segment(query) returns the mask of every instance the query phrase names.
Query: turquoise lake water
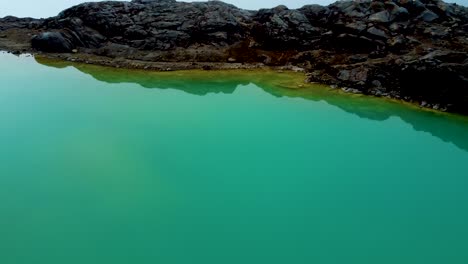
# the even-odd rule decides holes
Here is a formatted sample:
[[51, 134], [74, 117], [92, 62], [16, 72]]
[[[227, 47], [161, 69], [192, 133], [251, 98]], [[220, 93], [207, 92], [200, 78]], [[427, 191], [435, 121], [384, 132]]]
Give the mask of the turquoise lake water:
[[0, 53], [0, 264], [102, 264], [106, 263], [217, 264], [303, 263], [392, 264], [468, 264], [468, 119], [460, 116], [424, 111], [412, 106], [381, 99], [343, 94], [320, 86], [298, 88], [297, 82], [304, 77], [297, 74], [266, 72], [210, 72], [154, 73], [111, 69], [37, 60]]

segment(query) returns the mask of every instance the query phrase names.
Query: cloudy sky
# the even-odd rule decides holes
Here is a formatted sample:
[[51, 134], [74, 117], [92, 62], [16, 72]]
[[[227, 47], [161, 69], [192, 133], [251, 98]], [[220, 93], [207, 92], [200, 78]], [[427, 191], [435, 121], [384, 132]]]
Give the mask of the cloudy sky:
[[[86, 0], [13, 0], [0, 0], [0, 17], [3, 17], [7, 15], [12, 15], [20, 17], [24, 17], [28, 16], [37, 18], [54, 16], [64, 9], [83, 2], [86, 2]], [[296, 8], [308, 4], [318, 4], [327, 5], [335, 0], [224, 0], [224, 2], [231, 3], [239, 7], [247, 9], [255, 9], [272, 7], [283, 4], [291, 8]], [[449, 2], [456, 2], [463, 5], [468, 6], [468, 0], [445, 0]], [[99, 0], [87, 0], [88, 1], [97, 1]]]

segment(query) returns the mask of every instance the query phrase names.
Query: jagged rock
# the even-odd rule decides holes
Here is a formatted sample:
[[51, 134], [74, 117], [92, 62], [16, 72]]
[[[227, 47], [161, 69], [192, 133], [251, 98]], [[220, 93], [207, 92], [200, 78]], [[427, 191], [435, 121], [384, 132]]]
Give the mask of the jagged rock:
[[283, 47], [286, 45], [296, 47], [302, 47], [310, 45], [315, 38], [318, 37], [321, 31], [312, 25], [304, 14], [296, 10], [279, 9], [279, 11], [263, 9], [259, 11], [253, 19], [255, 23], [254, 37], [257, 43], [261, 43], [268, 48], [274, 48]]
[[342, 70], [338, 72], [337, 78], [343, 81], [356, 82], [354, 83], [364, 82], [364, 84], [367, 80], [368, 74], [368, 70], [367, 68], [359, 67], [360, 68], [355, 68], [351, 70]]
[[132, 40], [137, 40], [144, 39], [150, 34], [141, 26], [134, 25], [129, 27], [128, 27], [124, 33], [124, 35], [127, 39]]
[[392, 20], [402, 21], [408, 18], [410, 14], [408, 10], [406, 8], [402, 7], [398, 7], [394, 9], [393, 9], [391, 13]]
[[435, 59], [445, 63], [459, 63], [461, 64], [465, 62], [468, 58], [468, 53], [466, 52], [459, 52], [448, 50], [436, 50], [420, 58], [420, 60], [433, 60]]
[[392, 2], [389, 3], [387, 1], [386, 4], [390, 6], [385, 10], [373, 14], [369, 17], [369, 21], [377, 23], [388, 23], [393, 21], [396, 20], [400, 21], [403, 20], [409, 16], [409, 13], [407, 9], [403, 7], [400, 7], [395, 4]]
[[344, 26], [349, 29], [352, 33], [360, 33], [366, 30], [367, 26], [364, 22], [356, 21], [358, 22], [349, 23]]
[[330, 43], [330, 47], [334, 47], [341, 50], [359, 52], [369, 52], [376, 49], [379, 45], [385, 45], [384, 43], [378, 40], [373, 39], [353, 34], [341, 34], [332, 40]]
[[425, 10], [418, 18], [426, 22], [431, 22], [439, 18], [439, 16], [433, 12], [429, 10]]
[[327, 23], [328, 17], [330, 13], [330, 9], [327, 7], [322, 6], [318, 5], [307, 5], [297, 10], [304, 14], [308, 19], [309, 21], [313, 21], [315, 25], [316, 24], [323, 25]]
[[373, 22], [382, 23], [386, 23], [391, 22], [390, 13], [386, 10], [379, 12], [374, 14], [369, 17], [369, 21]]
[[449, 36], [450, 34], [451, 29], [446, 27], [440, 26], [432, 26], [424, 29], [424, 34], [433, 38], [444, 38]]
[[390, 48], [401, 50], [405, 45], [407, 42], [406, 38], [403, 36], [400, 35], [398, 36], [393, 37], [387, 41], [388, 44]]
[[356, 63], [363, 62], [367, 60], [367, 56], [365, 55], [353, 55], [349, 57], [349, 61], [352, 63]]

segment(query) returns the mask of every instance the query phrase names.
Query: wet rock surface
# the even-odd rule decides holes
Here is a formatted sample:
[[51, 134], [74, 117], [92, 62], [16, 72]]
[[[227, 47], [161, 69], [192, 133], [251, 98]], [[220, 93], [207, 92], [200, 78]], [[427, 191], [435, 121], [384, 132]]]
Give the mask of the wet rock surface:
[[[172, 0], [134, 0], [130, 2], [108, 1], [82, 4], [63, 11], [57, 16], [43, 20], [9, 17], [0, 19], [0, 49], [25, 52], [64, 53], [60, 57], [71, 60], [78, 54], [77, 61], [86, 60], [86, 56], [102, 56], [104, 61], [112, 60], [115, 66], [130, 67], [128, 61], [138, 61], [135, 65], [158, 62], [173, 63], [183, 63], [202, 68], [209, 63], [225, 63], [237, 65], [297, 66], [306, 69], [309, 82], [319, 82], [342, 87], [351, 92], [399, 98], [404, 100], [418, 102], [421, 106], [468, 114], [468, 8], [435, 0], [402, 0], [384, 1], [376, 0], [340, 1], [328, 6], [308, 5], [298, 9], [289, 9], [284, 6], [256, 11], [240, 9], [234, 6], [217, 1], [186, 3]], [[99, 59], [89, 60], [99, 64]], [[177, 69], [181, 67], [174, 66], [168, 68]]]

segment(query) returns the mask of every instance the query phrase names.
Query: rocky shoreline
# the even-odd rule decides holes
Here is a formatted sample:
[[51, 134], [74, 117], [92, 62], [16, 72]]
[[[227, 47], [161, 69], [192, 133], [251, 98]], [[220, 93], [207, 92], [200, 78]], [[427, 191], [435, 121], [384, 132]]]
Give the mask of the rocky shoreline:
[[106, 2], [84, 3], [61, 12], [58, 16], [45, 19], [7, 17], [0, 19], [0, 49], [16, 53], [31, 53], [53, 58], [106, 66], [164, 71], [190, 69], [246, 69], [268, 67], [284, 70], [306, 71], [307, 81], [322, 83], [341, 88], [348, 92], [390, 97], [412, 102], [432, 109], [468, 114], [468, 8], [454, 4], [448, 4], [438, 0], [405, 0], [383, 1], [378, 0], [340, 1], [328, 6], [308, 5], [298, 9], [288, 9], [283, 6], [255, 11], [245, 10], [217, 1], [187, 3], [170, 0], [134, 0], [130, 2]]
[[192, 70], [219, 70], [260, 69], [267, 68], [272, 70], [283, 71], [305, 72], [305, 69], [289, 64], [290, 65], [274, 66], [268, 66], [262, 63], [212, 62], [180, 62], [158, 61], [148, 61], [120, 58], [112, 58], [89, 54], [82, 54], [78, 53], [74, 54], [62, 53], [35, 53], [35, 56], [72, 62], [95, 65], [118, 68], [135, 69], [153, 71], [169, 71]]

